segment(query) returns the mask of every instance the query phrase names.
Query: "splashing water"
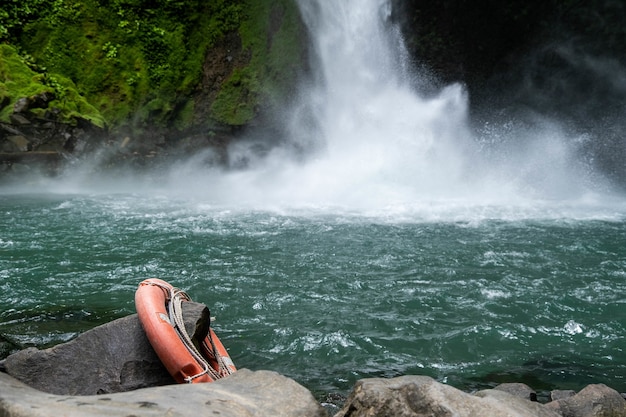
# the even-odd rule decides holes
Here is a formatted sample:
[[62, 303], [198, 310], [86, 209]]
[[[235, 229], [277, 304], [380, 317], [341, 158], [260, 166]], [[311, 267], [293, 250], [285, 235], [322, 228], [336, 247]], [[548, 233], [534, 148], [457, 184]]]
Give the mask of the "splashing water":
[[240, 143], [230, 148], [230, 158], [250, 161], [247, 170], [235, 172], [210, 171], [198, 177], [198, 167], [191, 161], [185, 170], [178, 166], [170, 179], [178, 192], [207, 196], [213, 204], [248, 204], [254, 207], [341, 207], [358, 210], [417, 212], [447, 216], [470, 207], [501, 207], [487, 216], [503, 216], [502, 207], [509, 211], [553, 209], [557, 206], [573, 207], [605, 205], [607, 201], [591, 191], [594, 186], [584, 166], [576, 161], [571, 143], [556, 123], [541, 120], [532, 128], [518, 129], [507, 125], [486, 127], [479, 137], [471, 132], [468, 121], [468, 99], [462, 85], [450, 85], [434, 96], [424, 97], [417, 92], [417, 78], [411, 73], [399, 29], [389, 22], [390, 5], [383, 0], [333, 2], [320, 0], [299, 2], [304, 20], [311, 33], [317, 68], [312, 85], [302, 85], [302, 100], [288, 116], [292, 145], [306, 153], [306, 158], [293, 158], [288, 148], [277, 148], [261, 159], [254, 157], [248, 144]]
[[[299, 1], [303, 19], [311, 34], [314, 69], [310, 82], [301, 84], [299, 102], [284, 111], [285, 129], [289, 133], [288, 143], [261, 154], [255, 151], [260, 139], [254, 136], [231, 145], [228, 150], [231, 166], [245, 165], [244, 170], [206, 167], [206, 153], [172, 165], [164, 182], [160, 173], [158, 185], [134, 181], [125, 176], [123, 183], [98, 184], [95, 188], [118, 192], [146, 192], [198, 200], [211, 205], [260, 210], [327, 209], [386, 216], [405, 215], [410, 219], [555, 218], [623, 218], [623, 197], [613, 193], [598, 175], [577, 157], [576, 146], [586, 139], [568, 137], [556, 121], [538, 120], [531, 126], [509, 121], [498, 124], [486, 124], [477, 134], [469, 125], [467, 93], [460, 84], [450, 85], [433, 94], [420, 94], [428, 79], [412, 71], [398, 27], [390, 21], [391, 7], [387, 0], [304, 1]], [[84, 191], [85, 185], [65, 182], [59, 192]], [[94, 184], [91, 178], [87, 190], [94, 192]]]

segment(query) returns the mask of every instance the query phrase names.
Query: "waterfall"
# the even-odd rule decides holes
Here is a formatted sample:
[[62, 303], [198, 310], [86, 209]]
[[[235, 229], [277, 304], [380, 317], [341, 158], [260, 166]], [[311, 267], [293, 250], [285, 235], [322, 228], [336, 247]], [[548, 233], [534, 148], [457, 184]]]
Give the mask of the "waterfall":
[[[466, 124], [467, 99], [461, 86], [453, 85], [443, 90], [438, 96], [427, 99], [420, 97], [415, 91], [406, 53], [398, 28], [390, 24], [390, 7], [388, 2], [380, 0], [334, 2], [326, 1], [300, 1], [304, 19], [312, 34], [318, 66], [315, 85], [306, 93], [308, 109], [315, 118], [314, 139], [324, 150], [317, 175], [325, 173], [344, 182], [345, 189], [340, 190], [342, 194], [358, 194], [361, 186], [365, 192], [384, 191], [406, 198], [408, 192], [435, 194], [457, 184], [463, 167], [468, 135]], [[298, 137], [298, 123], [292, 135]]]
[[[272, 206], [300, 206], [345, 207], [357, 210], [447, 210], [451, 207], [518, 206], [532, 207], [583, 198], [588, 195], [584, 167], [575, 161], [571, 138], [567, 138], [556, 122], [539, 119], [534, 126], [519, 127], [512, 123], [486, 125], [478, 134], [469, 127], [467, 93], [461, 84], [450, 85], [435, 93], [421, 94], [419, 86], [428, 82], [411, 68], [399, 29], [390, 19], [391, 7], [387, 0], [299, 0], [299, 7], [311, 38], [312, 80], [301, 85], [300, 102], [286, 110], [284, 119], [290, 136], [287, 146], [277, 148], [257, 160], [245, 145], [238, 144], [229, 150], [232, 159], [246, 160], [247, 169], [234, 172], [213, 171], [202, 178], [193, 163], [187, 172], [178, 166], [174, 176], [196, 195], [199, 186], [213, 203], [246, 204], [256, 207]], [[298, 149], [298, 157], [294, 157], [293, 149]]]
[[249, 170], [231, 175], [227, 188], [230, 194], [240, 192], [238, 200], [268, 199], [274, 202], [298, 205], [311, 204], [369, 207], [445, 195], [465, 194], [464, 175], [468, 156], [473, 153], [467, 123], [467, 96], [461, 85], [451, 85], [433, 97], [423, 98], [415, 91], [419, 80], [410, 68], [399, 28], [390, 22], [391, 4], [382, 0], [361, 1], [300, 1], [299, 5], [312, 40], [313, 83], [304, 83], [300, 92], [301, 102], [287, 113], [290, 144], [306, 156], [298, 158], [289, 158], [289, 151], [282, 148], [276, 149], [260, 162], [249, 163], [252, 158], [244, 147], [230, 149], [231, 157], [248, 161]]

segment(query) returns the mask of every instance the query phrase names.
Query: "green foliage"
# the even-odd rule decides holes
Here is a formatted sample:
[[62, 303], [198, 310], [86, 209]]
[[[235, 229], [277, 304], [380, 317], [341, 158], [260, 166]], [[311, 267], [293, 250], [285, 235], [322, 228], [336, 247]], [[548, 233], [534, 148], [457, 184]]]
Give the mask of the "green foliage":
[[192, 125], [194, 116], [195, 104], [192, 99], [188, 99], [184, 104], [180, 106], [179, 116], [174, 123], [176, 128], [182, 130], [191, 125]]
[[20, 98], [33, 96], [45, 92], [53, 92], [52, 88], [43, 84], [37, 77], [37, 73], [32, 70], [12, 46], [4, 44], [0, 44], [0, 102], [6, 104], [0, 111], [0, 120], [7, 121], [15, 103]]
[[57, 108], [61, 110], [61, 115], [66, 121], [70, 121], [76, 118], [81, 118], [89, 120], [95, 125], [101, 127], [105, 126], [105, 120], [97, 108], [87, 101], [87, 99], [79, 93], [73, 82], [68, 78], [58, 75], [53, 75], [44, 79], [45, 83], [54, 89], [56, 99], [49, 104], [49, 107]]
[[[44, 73], [45, 87], [54, 89], [68, 112], [96, 114], [112, 126], [140, 123], [184, 128], [199, 120], [192, 98], [197, 94], [207, 53], [229, 33], [239, 32], [245, 53], [251, 59], [226, 78], [212, 108], [215, 113], [203, 119], [234, 125], [245, 124], [254, 118], [267, 101], [275, 103], [293, 78], [294, 57], [299, 55], [291, 21], [297, 21], [297, 9], [294, 0], [261, 1], [255, 0], [83, 0], [6, 0], [0, 12], [0, 38], [15, 46], [22, 56], [31, 56], [36, 64], [33, 74]], [[282, 20], [289, 23], [272, 28], [277, 9]], [[0, 93], [5, 94], [12, 89], [4, 86]]]
[[217, 100], [213, 103], [212, 110], [213, 117], [220, 122], [237, 126], [245, 124], [254, 118], [255, 114], [255, 107], [258, 102], [259, 86], [257, 74], [252, 71], [250, 67], [235, 70], [228, 80], [223, 84]]
[[[25, 97], [32, 97], [44, 93], [52, 93], [55, 99], [49, 103], [49, 107], [61, 110], [60, 117], [66, 121], [71, 121], [78, 117], [87, 119], [99, 126], [104, 126], [104, 120], [98, 110], [79, 94], [74, 84], [68, 78], [57, 75], [40, 74], [31, 69], [28, 64], [17, 52], [14, 47], [4, 44], [0, 44], [0, 102], [8, 103], [0, 111], [0, 120], [7, 121], [15, 103], [19, 99]], [[36, 109], [35, 112], [43, 112], [45, 109]]]
[[270, 112], [284, 103], [296, 80], [301, 63], [300, 23], [297, 7], [293, 0], [262, 1], [246, 0], [246, 15], [238, 27], [243, 49], [251, 52], [251, 57], [247, 67], [235, 70], [224, 84], [212, 108], [214, 118], [220, 122], [233, 125], [241, 125], [249, 122], [258, 115], [259, 109], [263, 108]]
[[6, 40], [11, 36], [19, 32], [20, 28], [27, 23], [36, 19], [44, 12], [49, 9], [50, 1], [46, 0], [4, 0], [0, 12], [0, 40]]

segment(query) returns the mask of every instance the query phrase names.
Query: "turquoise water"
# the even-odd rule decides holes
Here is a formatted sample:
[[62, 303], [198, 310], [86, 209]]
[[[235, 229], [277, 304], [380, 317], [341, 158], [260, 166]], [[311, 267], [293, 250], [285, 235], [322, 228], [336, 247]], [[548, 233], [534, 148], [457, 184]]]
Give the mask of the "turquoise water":
[[416, 92], [430, 82], [412, 73], [398, 30], [390, 21], [390, 3], [384, 0], [329, 2], [299, 1], [303, 19], [310, 31], [312, 77], [275, 118], [284, 122], [285, 138], [247, 137], [229, 144], [227, 165], [241, 170], [206, 166], [217, 157], [208, 150], [147, 173], [148, 180], [133, 172], [104, 172], [97, 169], [100, 152], [73, 164], [55, 182], [27, 176], [28, 167], [15, 174], [22, 186], [0, 188], [0, 338], [21, 346], [47, 346], [66, 341], [99, 324], [134, 313], [134, 293], [140, 280], [151, 277], [163, 278], [211, 308], [216, 331], [239, 368], [275, 370], [298, 381], [323, 400], [329, 394], [347, 395], [358, 378], [423, 374], [468, 391], [506, 382], [525, 382], [541, 393], [555, 388], [576, 390], [598, 381], [626, 392], [626, 201], [604, 180], [585, 150], [590, 142], [601, 147], [605, 140], [583, 132], [571, 132], [559, 122], [537, 114], [532, 121], [494, 120], [475, 130], [469, 120], [469, 99], [463, 85], [450, 85], [424, 98]]
[[375, 213], [335, 208], [244, 209], [164, 195], [64, 193], [29, 194], [8, 192], [0, 195], [0, 334], [22, 346], [47, 346], [69, 340], [81, 332], [112, 319], [134, 313], [133, 294], [140, 280], [158, 276], [187, 291], [193, 299], [208, 305], [216, 319], [214, 327], [239, 368], [275, 370], [300, 382], [322, 399], [327, 393], [347, 394], [357, 378], [421, 374], [469, 391], [507, 381], [524, 381], [538, 390], [577, 388], [599, 381], [626, 392], [626, 341], [626, 216], [622, 205], [593, 211], [564, 206], [554, 208], [480, 207], [439, 210], [383, 210]]

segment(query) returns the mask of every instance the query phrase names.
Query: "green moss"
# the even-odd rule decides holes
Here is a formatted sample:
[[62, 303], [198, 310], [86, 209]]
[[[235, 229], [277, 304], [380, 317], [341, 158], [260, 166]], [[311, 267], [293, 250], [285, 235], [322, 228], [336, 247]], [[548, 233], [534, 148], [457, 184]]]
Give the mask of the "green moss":
[[177, 119], [175, 123], [175, 127], [182, 130], [191, 125], [193, 121], [194, 116], [195, 104], [193, 100], [189, 99], [182, 105], [179, 111]]
[[[59, 99], [55, 104], [63, 107], [69, 113], [75, 112], [112, 126], [133, 125], [139, 127], [146, 125], [174, 126], [181, 129], [211, 120], [226, 124], [237, 125], [248, 123], [258, 115], [259, 109], [278, 106], [295, 80], [295, 67], [299, 66], [298, 16], [295, 0], [268, 1], [248, 0], [177, 1], [173, 0], [69, 0], [59, 1], [37, 0], [46, 4], [45, 12], [40, 15], [16, 16], [14, 20], [22, 22], [11, 41], [23, 53], [33, 57], [39, 67], [30, 76], [38, 72], [48, 75], [38, 88], [50, 87], [47, 83], [56, 83], [59, 90], [66, 89], [64, 100]], [[206, 111], [194, 106], [190, 98], [198, 93], [207, 53], [229, 33], [238, 31], [246, 54], [250, 59], [245, 66], [238, 68], [225, 80], [212, 107], [213, 115], [198, 115], [193, 112]], [[14, 87], [0, 86], [0, 95], [14, 94]]]
[[55, 93], [56, 99], [51, 102], [48, 106], [60, 109], [62, 118], [66, 121], [70, 121], [76, 118], [82, 118], [88, 120], [95, 125], [103, 128], [106, 124], [105, 119], [97, 108], [89, 102], [85, 97], [80, 94], [72, 81], [68, 78], [58, 75], [49, 75], [47, 82], [55, 86]]
[[302, 62], [301, 24], [297, 7], [294, 0], [263, 1], [246, 0], [246, 14], [239, 28], [243, 49], [250, 52], [250, 61], [246, 67], [235, 70], [223, 85], [212, 107], [213, 116], [218, 122], [234, 125], [246, 124], [256, 117], [261, 108], [270, 113], [285, 103], [296, 82], [298, 72]]
[[[56, 74], [44, 74], [36, 72], [30, 68], [14, 47], [0, 43], [0, 102], [8, 103], [0, 112], [0, 120], [8, 121], [16, 101], [24, 97], [32, 97], [44, 93], [52, 93], [55, 98], [47, 107], [61, 109], [60, 118], [65, 121], [71, 121], [76, 118], [84, 118], [101, 127], [105, 126], [105, 121], [100, 112], [83, 97], [79, 94], [75, 85], [69, 78]], [[34, 114], [45, 112], [45, 109], [33, 109]]]
[[83, 97], [99, 109], [106, 120], [116, 124], [128, 118], [130, 113], [136, 109], [136, 91], [144, 87], [139, 81], [143, 72], [141, 63], [135, 70], [137, 49], [123, 44], [121, 40], [108, 36], [110, 33], [99, 25], [95, 19], [68, 21], [58, 26], [46, 21], [38, 21], [26, 28], [25, 32], [38, 41], [31, 46], [23, 45], [49, 73], [63, 77], [71, 82]]
[[223, 123], [236, 126], [242, 125], [253, 119], [255, 115], [255, 108], [258, 102], [259, 87], [258, 82], [258, 74], [250, 67], [246, 67], [241, 69], [236, 69], [226, 82], [223, 84], [219, 94], [212, 106], [212, 114], [215, 119]]
[[4, 44], [0, 44], [0, 101], [6, 105], [0, 110], [0, 120], [4, 121], [8, 121], [14, 105], [18, 99], [25, 97], [29, 97], [46, 92], [50, 93], [54, 92], [54, 89], [42, 83], [41, 77], [27, 65], [23, 58], [19, 55], [14, 47]]

